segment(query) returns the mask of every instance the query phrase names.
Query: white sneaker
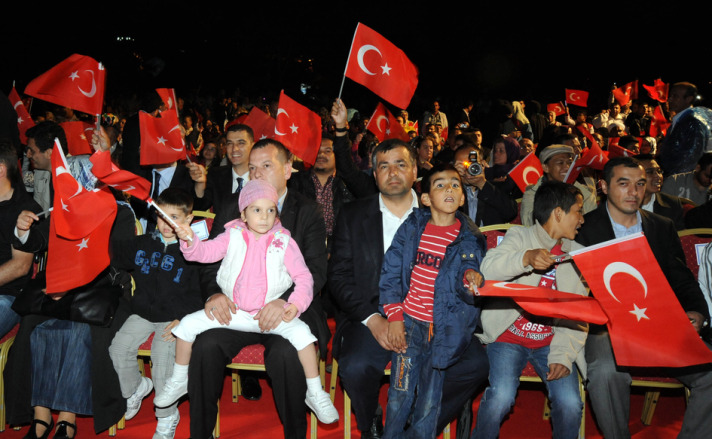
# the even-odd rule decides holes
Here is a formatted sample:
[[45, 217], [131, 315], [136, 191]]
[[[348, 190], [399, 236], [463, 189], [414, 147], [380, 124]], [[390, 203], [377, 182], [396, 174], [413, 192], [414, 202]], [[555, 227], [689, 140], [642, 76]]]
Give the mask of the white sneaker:
[[339, 415], [337, 410], [333, 404], [328, 393], [322, 390], [317, 393], [312, 395], [308, 390], [307, 392], [305, 402], [308, 407], [315, 413], [320, 422], [327, 424], [338, 422]]
[[158, 418], [156, 430], [153, 436], [153, 439], [172, 439], [174, 438], [177, 426], [180, 420], [180, 415], [178, 410], [176, 409], [175, 413], [169, 416], [165, 417]]
[[139, 411], [143, 400], [153, 389], [153, 385], [152, 380], [146, 377], [141, 377], [139, 384], [136, 390], [127, 400], [127, 409], [125, 415], [125, 420], [131, 420]]
[[169, 406], [179, 399], [183, 395], [187, 394], [187, 378], [183, 381], [176, 381], [172, 378], [169, 378], [166, 382], [160, 394], [157, 395], [154, 399], [154, 405], [160, 408], [167, 407]]

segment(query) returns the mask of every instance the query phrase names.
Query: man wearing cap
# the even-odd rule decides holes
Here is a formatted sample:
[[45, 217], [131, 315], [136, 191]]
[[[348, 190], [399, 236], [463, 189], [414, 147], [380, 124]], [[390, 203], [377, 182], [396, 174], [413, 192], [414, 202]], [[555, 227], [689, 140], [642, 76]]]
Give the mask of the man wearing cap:
[[[538, 155], [541, 163], [544, 174], [535, 184], [527, 187], [522, 198], [520, 213], [522, 224], [526, 226], [530, 226], [534, 225], [533, 216], [534, 195], [543, 182], [548, 181], [557, 181], [564, 182], [569, 169], [572, 166], [574, 158], [574, 150], [571, 146], [560, 144], [552, 144], [542, 149]], [[584, 214], [594, 210], [597, 206], [595, 189], [577, 181], [573, 183], [581, 192], [583, 196], [584, 202], [583, 210]]]

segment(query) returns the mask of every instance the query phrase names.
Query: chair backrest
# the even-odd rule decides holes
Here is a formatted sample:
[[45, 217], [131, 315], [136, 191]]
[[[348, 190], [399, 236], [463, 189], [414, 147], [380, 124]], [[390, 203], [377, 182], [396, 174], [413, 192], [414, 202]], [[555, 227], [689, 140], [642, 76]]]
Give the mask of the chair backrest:
[[209, 233], [210, 233], [213, 223], [215, 216], [214, 212], [205, 211], [201, 211], [195, 210], [191, 213], [194, 215], [194, 222], [199, 220], [205, 219], [207, 228]]
[[693, 273], [696, 279], [698, 278], [700, 257], [702, 250], [706, 244], [712, 241], [712, 228], [699, 228], [697, 229], [685, 229], [678, 232], [686, 260], [687, 265]]

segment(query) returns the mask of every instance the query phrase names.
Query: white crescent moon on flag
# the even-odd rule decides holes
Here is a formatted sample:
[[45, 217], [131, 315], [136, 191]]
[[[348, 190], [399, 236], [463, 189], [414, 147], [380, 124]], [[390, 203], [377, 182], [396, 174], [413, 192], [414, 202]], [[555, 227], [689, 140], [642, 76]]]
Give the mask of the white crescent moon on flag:
[[[173, 150], [178, 152], [182, 152], [183, 150], [183, 148], [174, 148], [168, 144], [166, 144], [169, 148]], [[177, 125], [175, 127], [168, 131], [170, 132], [168, 133], [172, 132], [177, 129], [180, 129], [180, 127], [181, 126]]]
[[91, 73], [92, 79], [92, 85], [91, 89], [88, 93], [80, 88], [82, 87], [77, 86], [78, 90], [87, 98], [91, 98], [95, 95], [96, 91], [96, 84], [94, 74], [95, 73], [91, 70], [85, 70], [85, 72], [87, 72]]
[[369, 71], [366, 67], [363, 62], [363, 58], [366, 52], [371, 51], [371, 50], [376, 51], [382, 58], [382, 55], [378, 48], [372, 45], [363, 45], [359, 50], [357, 56], [357, 61], [359, 66], [366, 74], [371, 75], [375, 75], [375, 73]]
[[528, 174], [532, 173], [533, 171], [537, 177], [538, 180], [539, 176], [539, 172], [536, 168], [531, 166], [528, 166], [523, 170], [522, 177], [524, 181], [527, 185], [536, 183], [536, 179], [535, 181], [530, 183], [528, 180]]
[[382, 115], [377, 118], [376, 123], [378, 128], [381, 132], [385, 132], [385, 130], [381, 128], [380, 122], [383, 120], [387, 121], [386, 122], [386, 127], [390, 127], [389, 126], [388, 118], [386, 116]]
[[572, 101], [577, 101], [578, 99], [577, 95], [573, 92], [569, 94], [569, 99]]
[[532, 287], [530, 286], [513, 283], [507, 282], [498, 282], [494, 284], [495, 287], [507, 289], [517, 291], [526, 291], [528, 290]]
[[587, 166], [591, 165], [598, 157], [599, 156], [595, 156], [585, 165]]
[[[275, 118], [275, 121], [278, 116], [283, 113], [284, 114], [289, 118], [289, 116], [287, 112], [282, 108], [279, 108], [277, 112], [277, 116]], [[285, 134], [286, 133], [279, 132], [276, 127], [276, 123], [275, 126], [275, 134], [279, 136], [284, 136]]]
[[13, 108], [16, 110], [18, 106], [19, 106], [23, 103], [21, 101], [17, 101], [14, 105]]
[[626, 263], [620, 262], [612, 262], [604, 269], [603, 276], [604, 284], [608, 292], [614, 299], [620, 303], [620, 301], [613, 293], [610, 287], [610, 283], [613, 276], [618, 273], [624, 273], [631, 276], [640, 282], [644, 289], [644, 297], [647, 297], [648, 287], [646, 282], [641, 273], [637, 269]]

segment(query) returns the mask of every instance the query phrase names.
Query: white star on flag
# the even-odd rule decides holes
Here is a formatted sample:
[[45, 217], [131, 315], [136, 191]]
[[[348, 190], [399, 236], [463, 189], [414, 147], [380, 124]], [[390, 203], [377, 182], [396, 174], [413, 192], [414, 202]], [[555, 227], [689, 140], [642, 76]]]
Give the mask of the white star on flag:
[[20, 117], [18, 117], [17, 122], [19, 124], [21, 124], [25, 121]]
[[164, 145], [165, 145], [166, 139], [164, 137], [160, 136], [157, 141], [157, 143]]
[[548, 284], [546, 280], [542, 280], [541, 282], [541, 286], [544, 287], [546, 287]]
[[637, 306], [637, 304], [634, 304], [634, 310], [629, 311], [630, 313], [635, 315], [637, 318], [638, 323], [641, 319], [651, 319], [644, 312], [648, 309], [646, 308], [642, 308], [642, 309]]
[[386, 134], [389, 135], [391, 134], [391, 132], [390, 128], [387, 128], [386, 130]]
[[82, 250], [83, 249], [88, 248], [88, 242], [89, 238], [83, 238], [81, 243], [76, 245], [79, 249], [77, 250], [78, 252]]
[[79, 77], [78, 72], [79, 71], [73, 71], [69, 77], [72, 81], [73, 81]]
[[290, 127], [290, 128], [292, 132], [293, 133], [297, 133], [299, 127], [294, 125], [294, 122]]
[[381, 66], [382, 70], [382, 75], [385, 75], [383, 74], [390, 76], [390, 71], [392, 68], [388, 66], [387, 62], [386, 61], [385, 65]]
[[62, 209], [65, 211], [69, 212], [68, 205], [64, 203], [62, 199], [60, 197], [60, 201], [62, 205]]

